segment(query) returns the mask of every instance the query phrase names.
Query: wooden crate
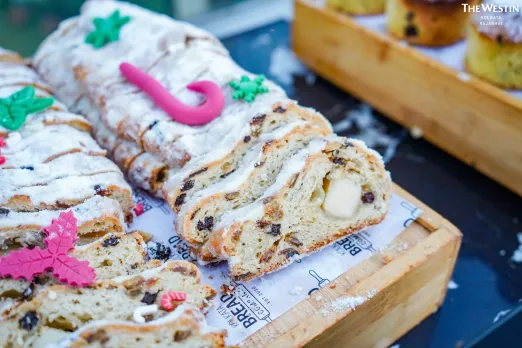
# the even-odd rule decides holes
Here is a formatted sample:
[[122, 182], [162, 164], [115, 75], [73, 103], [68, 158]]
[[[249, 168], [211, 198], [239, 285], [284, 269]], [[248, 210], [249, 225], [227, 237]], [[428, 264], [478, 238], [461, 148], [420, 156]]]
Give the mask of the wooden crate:
[[[244, 347], [319, 347], [365, 347], [372, 348], [387, 347], [426, 317], [436, 311], [443, 301], [447, 290], [447, 285], [452, 274], [461, 242], [462, 236], [458, 229], [435, 212], [399, 187], [395, 185], [394, 191], [423, 210], [423, 214], [395, 239], [388, 248], [375, 254], [346, 272], [336, 279], [248, 338], [244, 343]], [[331, 304], [351, 296], [367, 296], [368, 292], [376, 294], [354, 310], [350, 308], [332, 310]]]
[[364, 100], [407, 128], [419, 127], [428, 140], [516, 192], [522, 196], [522, 102], [499, 88], [471, 76], [468, 82], [460, 78], [458, 72], [406, 45], [401, 45], [398, 41], [362, 27], [349, 17], [327, 8], [316, 7], [311, 1], [295, 0], [295, 19], [293, 29], [293, 47], [298, 57], [318, 73], [352, 94]]

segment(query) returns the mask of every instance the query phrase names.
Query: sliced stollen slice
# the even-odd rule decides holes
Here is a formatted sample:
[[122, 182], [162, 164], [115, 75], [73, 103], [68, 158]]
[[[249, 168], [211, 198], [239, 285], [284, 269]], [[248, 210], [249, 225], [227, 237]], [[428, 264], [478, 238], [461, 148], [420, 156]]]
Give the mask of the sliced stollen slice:
[[52, 210], [62, 209], [74, 206], [80, 204], [86, 200], [97, 195], [114, 199], [119, 202], [124, 212], [130, 211], [134, 205], [130, 186], [126, 183], [121, 172], [109, 172], [87, 176], [73, 176], [61, 178], [51, 181], [44, 185], [40, 185], [24, 187], [2, 187], [0, 194], [0, 206], [12, 210], [26, 212], [51, 209]]
[[11, 133], [6, 140], [7, 146], [2, 149], [2, 154], [6, 159], [6, 163], [2, 165], [2, 169], [18, 168], [26, 167], [33, 168], [37, 164], [46, 163], [64, 155], [77, 152], [82, 152], [94, 156], [106, 156], [106, 151], [101, 148], [88, 133], [82, 132], [66, 125], [58, 125], [54, 126], [44, 127], [41, 131], [29, 134], [24, 137], [18, 132]]
[[[197, 267], [189, 262], [181, 261], [170, 261], [159, 267], [144, 271], [140, 275], [119, 277], [111, 280], [101, 281], [90, 287], [84, 288], [78, 288], [61, 285], [56, 285], [45, 288], [37, 294], [32, 299], [10, 309], [3, 315], [0, 327], [0, 346], [12, 346], [18, 342], [24, 342], [29, 345], [37, 339], [44, 328], [51, 328], [63, 331], [73, 331], [91, 322], [99, 320], [118, 320], [131, 321], [139, 312], [139, 308], [148, 305], [159, 305], [163, 294], [170, 291], [186, 292], [187, 296], [185, 303], [193, 305], [204, 312], [208, 310], [211, 300], [216, 296], [216, 291], [208, 285], [200, 285], [201, 274]], [[146, 317], [153, 320], [163, 317], [169, 313], [161, 308]]]
[[226, 212], [221, 218], [203, 252], [210, 253], [219, 259], [227, 259], [229, 266], [229, 273], [235, 280], [246, 281], [278, 269], [292, 262], [297, 257], [304, 256], [329, 244], [340, 238], [382, 221], [388, 210], [391, 193], [391, 181], [379, 154], [367, 148], [362, 142], [334, 136], [313, 141], [289, 160], [278, 175], [275, 183], [255, 202], [244, 207]]
[[[159, 260], [155, 260], [147, 261], [147, 251], [145, 242], [140, 232], [135, 231], [127, 234], [121, 233], [111, 233], [91, 243], [75, 247], [69, 254], [73, 257], [79, 260], [86, 260], [96, 273], [96, 281], [115, 278], [120, 276], [135, 275], [142, 272], [147, 269], [158, 267], [162, 264]], [[57, 284], [56, 280], [46, 275], [41, 275], [31, 282], [21, 279], [16, 279], [8, 278], [0, 280], [0, 300], [4, 300], [8, 298], [20, 301], [25, 301], [29, 300], [44, 287]]]
[[33, 170], [25, 169], [8, 169], [0, 171], [0, 182], [10, 188], [33, 186], [46, 184], [54, 180], [71, 176], [87, 176], [104, 173], [115, 172], [119, 174], [120, 170], [117, 165], [104, 156], [90, 156], [87, 154], [80, 152], [78, 153], [73, 153], [62, 156], [44, 164], [37, 164], [33, 166]]
[[[111, 232], [125, 232], [126, 226], [120, 204], [116, 200], [96, 195], [71, 208], [77, 221], [80, 240], [85, 239], [91, 239], [93, 235], [99, 236]], [[0, 208], [0, 247], [13, 244], [18, 244], [26, 246], [35, 245], [42, 245], [43, 238], [41, 234], [42, 228], [50, 225], [53, 219], [57, 218], [59, 214], [68, 210], [43, 210], [36, 212], [20, 212], [12, 211], [7, 208]]]
[[206, 154], [192, 159], [180, 170], [173, 169], [163, 187], [164, 197], [175, 212], [179, 212], [182, 205], [190, 199], [194, 193], [211, 185], [229, 175], [236, 170], [242, 158], [250, 148], [257, 145], [262, 134], [269, 133], [286, 124], [298, 121], [308, 122], [327, 133], [331, 133], [331, 126], [325, 118], [312, 109], [300, 107], [295, 103], [290, 101], [285, 104], [277, 102], [266, 110], [260, 109], [261, 113], [254, 117], [238, 131], [230, 131], [214, 149]]
[[[178, 215], [176, 223], [178, 234], [188, 243], [197, 249], [208, 241], [209, 236], [212, 232], [213, 226], [218, 224], [222, 215], [230, 210], [237, 209], [253, 202], [264, 193], [268, 187], [274, 183], [279, 172], [286, 161], [303, 148], [312, 140], [326, 135], [324, 130], [315, 127], [303, 121], [298, 121], [281, 127], [272, 132], [262, 134], [257, 145], [252, 147], [241, 160], [237, 169], [222, 180], [195, 193], [191, 200], [184, 204]], [[197, 255], [205, 259], [212, 259], [212, 255], [207, 256]]]
[[[163, 318], [143, 324], [136, 324], [128, 322], [97, 321], [87, 325], [59, 341], [55, 348], [105, 347], [124, 348], [135, 348], [159, 346], [164, 347], [211, 348], [225, 348], [226, 330], [216, 329], [208, 326], [205, 318], [199, 310], [191, 306], [181, 305]], [[45, 341], [45, 343], [56, 342], [55, 336]], [[43, 340], [46, 335], [41, 335]]]

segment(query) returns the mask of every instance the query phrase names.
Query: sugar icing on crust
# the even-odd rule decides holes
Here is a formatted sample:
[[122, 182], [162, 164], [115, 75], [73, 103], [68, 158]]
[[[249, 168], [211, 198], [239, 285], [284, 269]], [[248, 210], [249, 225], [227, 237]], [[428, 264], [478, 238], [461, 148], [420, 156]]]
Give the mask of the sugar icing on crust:
[[75, 176], [60, 178], [43, 185], [25, 187], [9, 186], [5, 185], [0, 193], [0, 205], [6, 206], [14, 210], [31, 211], [35, 211], [50, 208], [69, 207], [78, 204], [95, 195], [101, 195], [110, 197], [117, 195], [130, 195], [130, 190], [121, 173], [121, 172], [104, 173], [87, 176]]
[[87, 133], [79, 131], [71, 127], [64, 125], [57, 125], [55, 126], [45, 127], [42, 131], [31, 134], [12, 146], [5, 147], [2, 152], [6, 159], [6, 163], [1, 167], [7, 169], [12, 168], [31, 167], [38, 163], [46, 163], [66, 154], [77, 152], [82, 152], [94, 156], [105, 156], [106, 151], [99, 147], [92, 137]]
[[[478, 31], [486, 35], [492, 39], [500, 42], [505, 41], [516, 43], [522, 43], [522, 13], [518, 12], [496, 12], [492, 13], [488, 12], [479, 12], [473, 15], [473, 23]], [[514, 0], [496, 0], [492, 1], [489, 1], [482, 5], [492, 4], [509, 6], [514, 5], [521, 6], [521, 2]], [[488, 16], [495, 17], [495, 19], [484, 19], [484, 16]]]
[[112, 162], [108, 159], [102, 156], [90, 156], [84, 153], [80, 152], [65, 155], [57, 158], [38, 167], [34, 170], [23, 169], [19, 169], [4, 170], [0, 171], [0, 182], [10, 187], [23, 187], [41, 185], [46, 184], [54, 180], [70, 176], [80, 176], [98, 174], [110, 172], [120, 172], [119, 168]]

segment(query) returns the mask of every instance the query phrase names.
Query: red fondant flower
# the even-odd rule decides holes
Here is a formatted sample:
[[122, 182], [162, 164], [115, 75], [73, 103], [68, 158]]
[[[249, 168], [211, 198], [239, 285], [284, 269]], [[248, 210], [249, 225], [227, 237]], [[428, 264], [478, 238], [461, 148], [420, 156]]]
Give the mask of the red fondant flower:
[[144, 212], [144, 207], [142, 203], [136, 203], [135, 207], [134, 208], [135, 215], [138, 216], [142, 215]]
[[96, 275], [94, 270], [89, 265], [88, 261], [81, 261], [68, 255], [67, 252], [74, 248], [74, 244], [77, 239], [77, 221], [72, 212], [72, 211], [61, 213], [57, 219], [53, 219], [52, 224], [43, 230], [48, 236], [43, 240], [47, 248], [43, 249], [36, 247], [32, 249], [24, 248], [18, 251], [13, 251], [4, 257], [0, 258], [0, 277], [11, 277], [15, 279], [24, 278], [30, 282], [35, 275], [42, 274], [49, 270], [60, 282], [75, 286], [85, 286], [93, 284]]

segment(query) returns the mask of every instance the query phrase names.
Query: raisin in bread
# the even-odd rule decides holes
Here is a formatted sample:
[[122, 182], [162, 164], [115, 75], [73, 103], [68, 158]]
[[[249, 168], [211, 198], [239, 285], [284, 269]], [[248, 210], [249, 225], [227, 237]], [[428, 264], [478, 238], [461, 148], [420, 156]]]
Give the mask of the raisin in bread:
[[[117, 201], [101, 196], [94, 196], [77, 205], [70, 209], [77, 220], [80, 242], [98, 236], [111, 232], [124, 232], [126, 227], [121, 207]], [[43, 246], [43, 236], [41, 232], [42, 228], [50, 225], [53, 219], [57, 218], [59, 214], [68, 210], [43, 210], [36, 212], [23, 212], [11, 211], [6, 208], [0, 208], [0, 247], [4, 247], [15, 244], [25, 246], [38, 245]]]
[[225, 347], [226, 331], [212, 328], [207, 325], [205, 318], [198, 309], [186, 305], [182, 305], [161, 319], [143, 324], [137, 324], [126, 322], [97, 321], [87, 325], [59, 341], [55, 348], [103, 347], [125, 348], [158, 346], [165, 347], [216, 348]]
[[[235, 64], [219, 41], [206, 32], [189, 25], [126, 3], [114, 1], [106, 2], [86, 1], [79, 17], [65, 21], [40, 47], [32, 62], [48, 83], [56, 87], [56, 93], [72, 108], [101, 121], [94, 123], [96, 128], [106, 127], [113, 136], [111, 140], [105, 131], [94, 131], [99, 142], [111, 152], [114, 158], [127, 159], [123, 165], [129, 177], [141, 187], [158, 194], [160, 188], [164, 196], [176, 211], [190, 192], [183, 192], [185, 180], [199, 176], [194, 187], [194, 192], [234, 169], [242, 155], [255, 145], [260, 134], [272, 131], [282, 125], [299, 120], [307, 121], [328, 132], [332, 129], [324, 117], [312, 110], [300, 107], [286, 96], [282, 89], [267, 80], [264, 84], [270, 91], [260, 95], [251, 103], [232, 99], [233, 90], [228, 84], [244, 75], [253, 76]], [[211, 80], [221, 86], [225, 96], [225, 106], [220, 116], [208, 124], [200, 127], [187, 126], [173, 121], [144, 93], [126, 81], [121, 75], [118, 68], [123, 61], [129, 62], [148, 72], [169, 89], [172, 94], [187, 104], [197, 105], [200, 101], [199, 96], [186, 90], [186, 85], [197, 80]], [[116, 10], [133, 18], [121, 30], [119, 40], [99, 50], [95, 50], [83, 39], [92, 29], [92, 18], [108, 16]], [[147, 38], [148, 45], [141, 45], [139, 37]]]
[[[121, 276], [137, 274], [147, 269], [158, 267], [162, 264], [159, 260], [152, 260], [147, 262], [148, 257], [145, 242], [140, 232], [132, 232], [127, 234], [119, 233], [111, 233], [104, 237], [94, 242], [84, 245], [75, 247], [69, 254], [79, 260], [86, 260], [96, 273], [96, 281], [115, 278]], [[40, 275], [32, 282], [22, 279], [14, 279], [8, 278], [0, 280], [0, 300], [4, 300], [10, 298], [18, 301], [27, 300], [33, 297], [41, 288], [57, 283], [54, 279], [45, 275]]]
[[[263, 194], [266, 189], [275, 182], [278, 173], [285, 162], [314, 139], [325, 135], [325, 131], [313, 127], [308, 123], [300, 121], [279, 128], [272, 132], [261, 134], [260, 142], [249, 150], [239, 163], [237, 169], [228, 174], [225, 178], [195, 193], [187, 203], [183, 205], [176, 222], [178, 232], [190, 245], [202, 245], [206, 242], [214, 224], [219, 224], [220, 217], [229, 210], [238, 209], [250, 203]], [[185, 185], [192, 185], [190, 181]]]
[[278, 269], [292, 262], [296, 256], [304, 256], [331, 243], [340, 238], [382, 221], [388, 210], [391, 193], [391, 181], [380, 156], [361, 142], [333, 136], [314, 140], [306, 147], [290, 158], [277, 176], [275, 183], [266, 190], [264, 194], [253, 203], [237, 209], [227, 211], [214, 228], [207, 243], [200, 252], [212, 254], [215, 258], [228, 261], [230, 275], [236, 280], [245, 281]]
[[[81, 288], [70, 287], [63, 285], [53, 285], [42, 290], [29, 301], [24, 302], [6, 311], [1, 319], [0, 332], [0, 346], [30, 345], [40, 338], [41, 334], [46, 332], [48, 328], [55, 329], [66, 332], [75, 330], [93, 321], [100, 320], [121, 320], [128, 321], [133, 320], [135, 310], [142, 306], [155, 304], [159, 305], [162, 295], [168, 291], [181, 291], [187, 293], [186, 303], [193, 305], [204, 312], [208, 310], [211, 300], [216, 294], [215, 290], [208, 286], [199, 284], [201, 275], [197, 267], [190, 263], [183, 261], [170, 261], [159, 267], [154, 269], [147, 270], [138, 275], [125, 276], [98, 282], [91, 287]], [[157, 312], [151, 314], [148, 319], [153, 320], [163, 317], [169, 313], [160, 308]]]

